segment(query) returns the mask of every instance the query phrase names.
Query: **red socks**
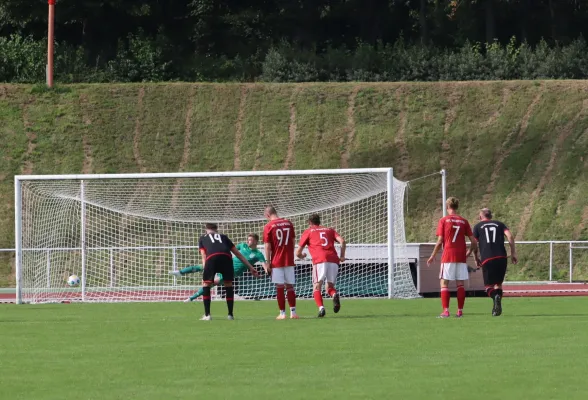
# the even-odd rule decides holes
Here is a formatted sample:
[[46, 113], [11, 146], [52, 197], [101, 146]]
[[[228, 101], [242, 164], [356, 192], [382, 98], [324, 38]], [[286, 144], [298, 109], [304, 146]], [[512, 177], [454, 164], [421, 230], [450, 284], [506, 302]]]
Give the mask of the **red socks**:
[[291, 309], [296, 307], [296, 298], [295, 289], [292, 287], [287, 289], [286, 293], [288, 301], [288, 303]]
[[282, 285], [276, 287], [277, 289], [277, 299], [280, 311], [285, 313], [285, 301], [286, 303], [285, 295], [286, 295], [290, 308], [291, 312], [295, 314], [296, 298], [295, 289], [292, 287], [285, 290], [285, 287]]
[[[464, 304], [465, 304], [466, 294], [465, 289], [463, 285], [457, 285], [457, 294], [458, 310], [463, 310]], [[441, 288], [441, 300], [444, 311], [449, 309], [450, 299], [451, 295], [450, 294], [449, 288]]]
[[279, 307], [280, 311], [285, 311], [285, 290], [284, 286], [277, 286], [277, 300]]
[[321, 292], [316, 290], [314, 291], [313, 292], [313, 296], [316, 304], [319, 308], [324, 306], [323, 304], [323, 300]]
[[458, 306], [458, 310], [462, 310], [464, 306], [465, 302], [466, 295], [464, 286], [462, 285], [458, 285], [457, 288], [457, 296]]
[[[320, 291], [314, 290], [313, 292], [313, 296], [316, 304], [319, 308], [324, 307], [322, 295]], [[327, 294], [331, 297], [335, 296], [337, 293], [336, 289], [331, 287], [327, 289]]]
[[487, 286], [485, 287], [488, 297], [493, 298], [494, 298], [494, 293], [495, 291], [494, 286]]
[[449, 309], [450, 299], [450, 295], [449, 288], [441, 288], [441, 298], [442, 306], [444, 311]]

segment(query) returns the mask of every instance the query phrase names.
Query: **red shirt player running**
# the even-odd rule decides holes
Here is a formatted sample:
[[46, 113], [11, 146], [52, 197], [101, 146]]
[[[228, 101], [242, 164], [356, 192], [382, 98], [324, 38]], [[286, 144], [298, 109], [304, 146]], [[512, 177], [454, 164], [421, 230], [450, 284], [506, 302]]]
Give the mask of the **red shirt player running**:
[[295, 281], [294, 260], [294, 249], [295, 231], [292, 222], [286, 219], [279, 217], [273, 205], [265, 208], [264, 217], [270, 221], [264, 226], [263, 238], [268, 269], [266, 272], [272, 276], [272, 282], [276, 284], [277, 294], [277, 300], [281, 314], [276, 319], [286, 319], [285, 306], [285, 290], [290, 308], [290, 319], [299, 319], [296, 313], [296, 296], [294, 288]]
[[[441, 297], [443, 311], [439, 317], [446, 318], [450, 316], [449, 309], [450, 298], [449, 285], [449, 281], [456, 281], [457, 287], [457, 293], [458, 309], [456, 317], [462, 317], [463, 313], [463, 307], [465, 303], [465, 294], [464, 281], [469, 279], [468, 267], [466, 262], [469, 255], [477, 250], [477, 243], [474, 237], [470, 226], [467, 220], [457, 214], [457, 210], [459, 206], [459, 200], [451, 196], [446, 203], [448, 215], [439, 220], [437, 231], [438, 240], [432, 254], [426, 264], [431, 265], [442, 244], [443, 248], [440, 271]], [[471, 246], [468, 252], [465, 239], [466, 236], [471, 240]]]
[[[339, 263], [345, 261], [345, 253], [346, 245], [345, 241], [334, 229], [320, 226], [320, 216], [314, 213], [309, 219], [309, 229], [305, 230], [300, 240], [298, 249], [295, 255], [299, 258], [304, 258], [307, 256], [303, 252], [305, 246], [308, 246], [313, 265], [313, 295], [316, 303], [319, 308], [319, 312], [318, 317], [324, 317], [326, 312], [323, 304], [322, 293], [322, 285], [323, 281], [327, 280], [327, 292], [333, 299], [334, 313], [338, 313], [340, 309], [340, 299], [335, 287], [336, 280], [338, 273]], [[341, 244], [341, 256], [338, 255], [334, 245], [335, 241]]]

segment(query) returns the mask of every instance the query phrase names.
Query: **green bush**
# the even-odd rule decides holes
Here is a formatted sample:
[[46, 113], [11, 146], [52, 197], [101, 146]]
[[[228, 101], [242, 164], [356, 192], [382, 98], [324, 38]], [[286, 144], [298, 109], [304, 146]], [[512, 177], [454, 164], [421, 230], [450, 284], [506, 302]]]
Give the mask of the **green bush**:
[[297, 54], [293, 47], [278, 46], [269, 51], [262, 65], [263, 71], [262, 80], [276, 82], [297, 82], [309, 80], [317, 77], [321, 80], [354, 81], [454, 81], [532, 79], [588, 79], [588, 47], [584, 39], [578, 39], [563, 47], [551, 47], [543, 40], [534, 49], [525, 43], [517, 44], [513, 39], [505, 46], [495, 43], [484, 46], [478, 43], [467, 42], [459, 49], [440, 49], [435, 47], [416, 45], [407, 45], [401, 40], [392, 45], [379, 43], [375, 45], [359, 43], [354, 51], [329, 48], [322, 53], [316, 54], [313, 63], [308, 63], [308, 54]]
[[[348, 81], [458, 81], [481, 80], [588, 79], [588, 45], [582, 37], [564, 46], [551, 46], [542, 40], [534, 48], [525, 43], [517, 44], [513, 38], [506, 46], [496, 43], [484, 45], [466, 42], [458, 49], [443, 49], [438, 47], [406, 44], [402, 38], [392, 44], [358, 42], [353, 49], [344, 47], [302, 48], [284, 41], [265, 52], [260, 51], [248, 57], [205, 54], [180, 55], [175, 52], [172, 44], [166, 42], [162, 37], [148, 38], [140, 31], [119, 42], [117, 54], [110, 60], [89, 60], [83, 48], [55, 43], [55, 80], [62, 83], [89, 82], [127, 82], [180, 80], [187, 81], [252, 81], [259, 80], [269, 82]], [[46, 41], [14, 35], [9, 37], [0, 37], [0, 81], [19, 83], [41, 83], [45, 81]]]
[[171, 62], [167, 60], [164, 54], [164, 44], [153, 41], [143, 37], [140, 31], [139, 35], [129, 34], [127, 42], [119, 41], [118, 51], [115, 59], [107, 63], [107, 73], [114, 81], [123, 82], [158, 81], [172, 80], [173, 76], [170, 72], [171, 68]]
[[17, 35], [13, 35], [9, 37], [0, 37], [0, 81], [19, 83], [34, 83], [44, 81], [46, 73], [46, 58], [47, 51], [46, 42], [36, 41], [31, 37], [22, 37]]
[[295, 49], [287, 43], [282, 43], [280, 47], [269, 50], [262, 65], [262, 71], [261, 80], [268, 82], [298, 82], [321, 81], [327, 80], [321, 75], [320, 68], [316, 61], [323, 61], [314, 53]]
[[[16, 35], [8, 37], [0, 37], [0, 82], [27, 83], [44, 83], [46, 79], [47, 51], [47, 41], [35, 40], [31, 37], [23, 37]], [[97, 82], [104, 81], [104, 70], [97, 68], [92, 69], [87, 62], [83, 48], [77, 48], [56, 42], [54, 46], [54, 80], [64, 83], [85, 82]]]

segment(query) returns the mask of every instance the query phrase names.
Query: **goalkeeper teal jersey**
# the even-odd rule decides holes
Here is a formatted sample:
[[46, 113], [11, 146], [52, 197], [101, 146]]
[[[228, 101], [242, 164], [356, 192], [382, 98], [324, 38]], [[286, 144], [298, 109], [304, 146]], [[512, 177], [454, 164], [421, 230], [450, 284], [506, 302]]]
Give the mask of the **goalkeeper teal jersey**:
[[[236, 245], [236, 247], [242, 254], [252, 265], [258, 262], [265, 262], [265, 259], [262, 253], [258, 249], [252, 250], [247, 244], [243, 242]], [[241, 275], [248, 270], [247, 266], [241, 262], [237, 257], [233, 257], [233, 264], [235, 276]]]

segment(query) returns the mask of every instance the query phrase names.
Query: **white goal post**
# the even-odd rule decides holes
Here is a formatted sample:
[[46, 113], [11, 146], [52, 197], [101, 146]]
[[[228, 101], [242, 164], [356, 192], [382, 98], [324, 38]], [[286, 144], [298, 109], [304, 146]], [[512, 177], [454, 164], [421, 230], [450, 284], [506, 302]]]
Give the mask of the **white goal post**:
[[[265, 206], [273, 205], [280, 215], [294, 222], [298, 242], [311, 213], [320, 213], [323, 225], [335, 228], [348, 242], [347, 260], [341, 264], [337, 286], [342, 297], [418, 298], [406, 254], [403, 201], [406, 183], [394, 178], [392, 168], [356, 169], [256, 171], [71, 175], [15, 175], [15, 230], [17, 303], [33, 303], [75, 301], [95, 302], [174, 301], [184, 300], [201, 286], [201, 273], [195, 273], [176, 278], [168, 272], [202, 263], [197, 244], [207, 222], [213, 222], [236, 243], [246, 241], [249, 233], [259, 233], [261, 250]], [[273, 299], [275, 291], [268, 277], [255, 278], [248, 272], [235, 280], [236, 297], [242, 299]], [[296, 260], [297, 296], [312, 298], [311, 260]], [[66, 280], [72, 273], [82, 278], [79, 287], [69, 287]], [[217, 289], [217, 298], [222, 298], [222, 289]]]

